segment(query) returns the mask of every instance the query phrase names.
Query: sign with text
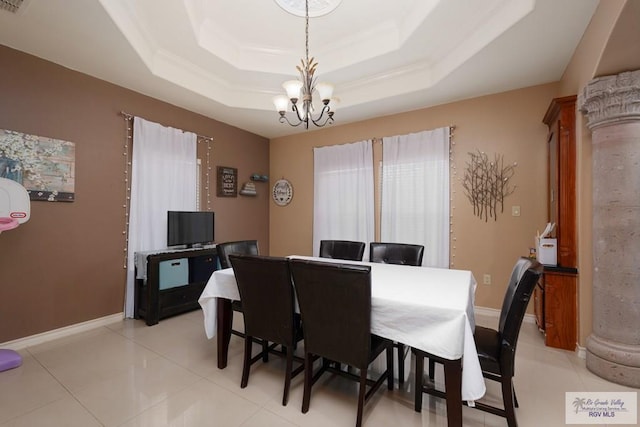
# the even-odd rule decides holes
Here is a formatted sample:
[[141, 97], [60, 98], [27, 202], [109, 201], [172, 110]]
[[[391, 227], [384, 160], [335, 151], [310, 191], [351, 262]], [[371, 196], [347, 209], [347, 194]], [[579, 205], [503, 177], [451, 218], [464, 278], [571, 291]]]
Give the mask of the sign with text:
[[234, 168], [222, 166], [217, 166], [217, 197], [237, 197], [237, 168]]
[[609, 425], [616, 424], [637, 424], [637, 392], [565, 392], [565, 424], [605, 424]]

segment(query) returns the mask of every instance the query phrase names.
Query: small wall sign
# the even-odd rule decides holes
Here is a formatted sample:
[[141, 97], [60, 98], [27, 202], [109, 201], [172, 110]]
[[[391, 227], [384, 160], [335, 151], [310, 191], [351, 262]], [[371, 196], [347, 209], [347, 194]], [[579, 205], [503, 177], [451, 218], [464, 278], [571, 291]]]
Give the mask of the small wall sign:
[[275, 203], [279, 206], [285, 206], [289, 204], [293, 196], [293, 188], [290, 182], [284, 178], [279, 180], [274, 184], [272, 192], [272, 197]]
[[234, 168], [222, 166], [217, 166], [217, 197], [237, 197], [237, 168]]

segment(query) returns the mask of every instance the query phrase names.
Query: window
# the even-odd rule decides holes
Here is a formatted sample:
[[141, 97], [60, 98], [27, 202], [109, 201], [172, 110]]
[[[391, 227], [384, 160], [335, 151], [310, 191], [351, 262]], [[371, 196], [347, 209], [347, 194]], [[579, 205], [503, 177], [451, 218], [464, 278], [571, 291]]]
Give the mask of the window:
[[320, 240], [328, 239], [339, 240], [351, 240], [367, 242], [372, 241], [374, 237], [374, 201], [373, 164], [372, 141], [364, 141], [355, 143], [314, 148], [314, 211], [313, 234], [313, 255], [318, 255]]
[[425, 245], [423, 265], [447, 268], [449, 264], [449, 208], [450, 202], [449, 187], [449, 127], [412, 134], [383, 138], [383, 156], [381, 198], [381, 241], [416, 244]]

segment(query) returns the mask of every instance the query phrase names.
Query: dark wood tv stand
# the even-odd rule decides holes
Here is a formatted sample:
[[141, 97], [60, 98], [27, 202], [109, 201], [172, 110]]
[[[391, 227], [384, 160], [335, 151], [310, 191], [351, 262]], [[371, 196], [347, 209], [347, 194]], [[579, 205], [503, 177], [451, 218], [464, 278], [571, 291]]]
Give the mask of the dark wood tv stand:
[[[147, 325], [156, 325], [160, 319], [200, 308], [198, 300], [207, 283], [209, 277], [218, 267], [217, 251], [214, 245], [200, 248], [166, 250], [136, 253], [136, 259], [140, 262], [140, 257], [146, 258], [146, 279], [140, 278], [140, 274], [136, 274], [135, 297], [135, 318], [144, 318]], [[189, 278], [184, 285], [172, 287], [168, 289], [160, 289], [160, 263], [164, 261], [176, 260], [187, 259], [189, 266]], [[136, 261], [136, 269], [143, 267]]]

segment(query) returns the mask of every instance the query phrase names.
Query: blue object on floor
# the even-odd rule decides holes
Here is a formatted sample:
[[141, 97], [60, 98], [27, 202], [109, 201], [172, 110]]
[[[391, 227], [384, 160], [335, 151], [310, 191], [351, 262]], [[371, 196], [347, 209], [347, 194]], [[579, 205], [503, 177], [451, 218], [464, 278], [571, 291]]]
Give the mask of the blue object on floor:
[[19, 353], [13, 350], [4, 349], [0, 349], [0, 372], [10, 369], [18, 367], [22, 364], [22, 358]]

